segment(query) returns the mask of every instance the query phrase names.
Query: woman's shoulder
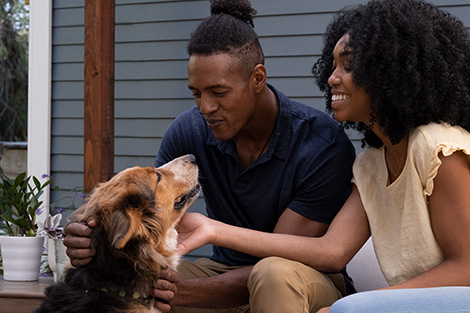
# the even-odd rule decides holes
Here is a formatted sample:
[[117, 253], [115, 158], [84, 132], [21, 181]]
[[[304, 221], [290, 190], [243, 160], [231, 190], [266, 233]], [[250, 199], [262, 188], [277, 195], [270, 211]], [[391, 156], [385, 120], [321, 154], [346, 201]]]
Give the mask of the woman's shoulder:
[[463, 144], [470, 145], [470, 133], [462, 127], [458, 126], [453, 126], [447, 123], [429, 123], [429, 124], [420, 126], [413, 131], [410, 136], [410, 142], [412, 143], [427, 142], [432, 145], [437, 144]]
[[465, 154], [470, 155], [470, 132], [459, 126], [453, 126], [446, 123], [430, 123], [430, 124], [418, 127], [413, 132], [410, 137], [409, 150], [409, 158], [411, 158], [416, 169], [420, 176], [423, 186], [425, 186], [424, 193], [427, 196], [431, 195], [434, 186], [433, 179], [438, 175], [438, 170], [442, 163], [439, 155], [449, 156], [457, 151], [463, 151]]
[[417, 128], [410, 134], [409, 147], [408, 153], [415, 159], [422, 159], [423, 162], [427, 162], [432, 158], [437, 158], [438, 153], [442, 152], [446, 155], [458, 150], [462, 150], [470, 152], [470, 133], [466, 130], [459, 126], [453, 126], [446, 123], [431, 123]]
[[354, 175], [357, 178], [364, 176], [366, 178], [372, 175], [375, 177], [380, 175], [381, 169], [384, 165], [384, 156], [383, 147], [377, 148], [370, 147], [358, 154], [355, 161], [353, 165], [353, 169]]
[[370, 147], [359, 153], [356, 160], [362, 162], [368, 162], [371, 160], [383, 157], [383, 152], [384, 148], [383, 146], [379, 148]]

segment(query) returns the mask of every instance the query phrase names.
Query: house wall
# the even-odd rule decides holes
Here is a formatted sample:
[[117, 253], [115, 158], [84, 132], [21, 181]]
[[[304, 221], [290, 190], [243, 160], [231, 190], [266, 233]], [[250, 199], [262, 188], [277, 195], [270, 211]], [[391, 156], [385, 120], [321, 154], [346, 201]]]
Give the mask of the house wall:
[[[209, 0], [116, 0], [115, 71], [115, 172], [134, 165], [145, 166], [152, 165], [163, 134], [170, 123], [178, 114], [194, 105], [191, 94], [187, 88], [187, 56], [185, 48], [191, 32], [203, 18], [209, 15]], [[253, 7], [259, 12], [254, 23], [265, 53], [268, 81], [293, 99], [324, 111], [324, 99], [314, 83], [310, 70], [322, 47], [322, 36], [327, 24], [338, 10], [347, 5], [367, 2], [363, 0], [252, 0]], [[51, 171], [56, 185], [68, 190], [83, 184], [83, 120], [84, 0], [53, 0], [52, 56], [52, 96]], [[457, 16], [470, 26], [470, 0], [436, 0], [432, 1]], [[360, 150], [357, 134], [349, 133], [356, 147]], [[203, 202], [201, 198], [192, 209], [203, 210]], [[52, 201], [64, 195], [52, 192]], [[73, 196], [73, 192], [64, 193]]]

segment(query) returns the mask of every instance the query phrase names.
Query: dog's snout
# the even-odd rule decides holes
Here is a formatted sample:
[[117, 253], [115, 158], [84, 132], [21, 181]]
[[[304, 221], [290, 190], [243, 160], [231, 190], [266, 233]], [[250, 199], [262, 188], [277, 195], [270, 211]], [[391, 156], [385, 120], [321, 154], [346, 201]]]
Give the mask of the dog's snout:
[[190, 154], [186, 154], [175, 159], [159, 167], [159, 169], [169, 169], [173, 171], [175, 171], [177, 167], [181, 167], [181, 170], [185, 171], [191, 168], [197, 168], [197, 164], [195, 155]]

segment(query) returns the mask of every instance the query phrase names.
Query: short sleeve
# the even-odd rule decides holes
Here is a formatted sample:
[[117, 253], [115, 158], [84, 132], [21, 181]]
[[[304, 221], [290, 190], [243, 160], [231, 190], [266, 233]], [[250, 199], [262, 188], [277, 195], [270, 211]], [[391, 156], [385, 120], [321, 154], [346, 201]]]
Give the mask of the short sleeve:
[[341, 140], [330, 144], [325, 150], [309, 163], [309, 167], [305, 167], [301, 172], [305, 175], [299, 182], [296, 188], [297, 189], [293, 199], [289, 204], [290, 209], [306, 217], [319, 222], [326, 223], [330, 223], [339, 211], [350, 194], [352, 186], [351, 182], [352, 174], [352, 167], [355, 155], [354, 149], [348, 141]]
[[439, 157], [440, 152], [444, 156], [449, 156], [458, 151], [461, 151], [467, 155], [470, 155], [470, 134], [463, 128], [456, 126], [451, 126], [445, 123], [438, 124], [432, 123], [418, 128], [415, 134], [410, 150], [414, 157], [423, 185], [424, 196], [431, 196], [434, 186], [434, 178], [437, 176], [439, 168], [442, 163]]

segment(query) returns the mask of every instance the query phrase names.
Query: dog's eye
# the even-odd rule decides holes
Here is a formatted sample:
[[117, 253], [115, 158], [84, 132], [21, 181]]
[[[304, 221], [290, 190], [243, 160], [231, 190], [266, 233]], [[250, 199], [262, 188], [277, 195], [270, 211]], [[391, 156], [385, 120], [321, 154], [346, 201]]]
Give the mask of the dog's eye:
[[161, 174], [159, 172], [155, 172], [158, 178], [157, 181], [157, 183], [160, 182], [161, 178]]

